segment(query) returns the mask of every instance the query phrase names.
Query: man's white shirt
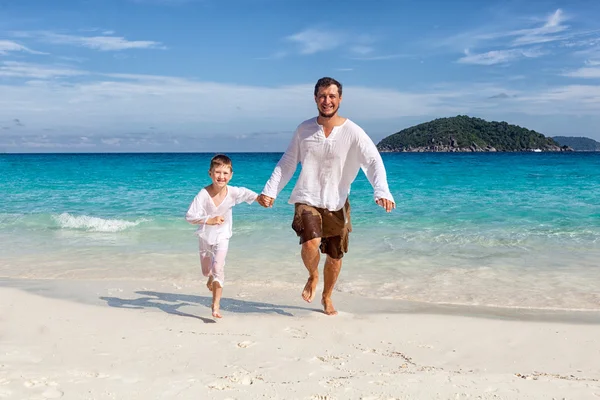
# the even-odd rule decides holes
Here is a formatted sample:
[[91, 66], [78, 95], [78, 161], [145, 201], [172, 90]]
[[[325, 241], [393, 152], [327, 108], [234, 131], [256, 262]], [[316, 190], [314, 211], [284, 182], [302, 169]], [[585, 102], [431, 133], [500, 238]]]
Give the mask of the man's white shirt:
[[301, 172], [288, 202], [292, 204], [301, 203], [336, 211], [343, 207], [350, 192], [350, 187], [361, 168], [374, 188], [374, 200], [385, 199], [394, 201], [388, 187], [386, 173], [381, 156], [374, 143], [363, 129], [349, 119], [339, 126], [335, 126], [327, 138], [322, 126], [318, 124], [316, 117], [301, 123], [295, 132], [290, 144], [275, 168], [262, 193], [268, 197], [276, 198], [295, 173], [298, 163], [301, 163]]

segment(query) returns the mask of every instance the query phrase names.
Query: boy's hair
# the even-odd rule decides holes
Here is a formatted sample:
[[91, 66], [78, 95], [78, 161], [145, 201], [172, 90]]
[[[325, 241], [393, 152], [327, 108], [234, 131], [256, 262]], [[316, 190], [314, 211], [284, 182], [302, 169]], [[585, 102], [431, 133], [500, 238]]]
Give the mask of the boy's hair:
[[341, 98], [342, 94], [342, 84], [338, 81], [332, 78], [328, 77], [324, 77], [320, 79], [319, 79], [316, 84], [314, 90], [314, 94], [316, 97], [320, 88], [327, 88], [332, 85], [336, 85], [338, 89], [338, 93]]
[[209, 170], [212, 170], [217, 167], [222, 166], [228, 166], [232, 171], [232, 163], [231, 159], [227, 156], [223, 154], [217, 154], [211, 159], [210, 166]]

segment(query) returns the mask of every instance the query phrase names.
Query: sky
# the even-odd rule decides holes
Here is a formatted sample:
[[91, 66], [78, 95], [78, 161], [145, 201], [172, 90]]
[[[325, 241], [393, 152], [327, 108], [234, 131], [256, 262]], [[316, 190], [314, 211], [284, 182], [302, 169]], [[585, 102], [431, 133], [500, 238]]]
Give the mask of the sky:
[[485, 0], [343, 0], [0, 0], [0, 152], [193, 152], [284, 151], [297, 125], [317, 114], [313, 93], [315, 81], [329, 75], [343, 83], [343, 98], [339, 114], [359, 124], [376, 143], [394, 132], [437, 118], [467, 115], [493, 121], [504, 121], [538, 131], [547, 136], [586, 136], [600, 141], [600, 2], [596, 0]]

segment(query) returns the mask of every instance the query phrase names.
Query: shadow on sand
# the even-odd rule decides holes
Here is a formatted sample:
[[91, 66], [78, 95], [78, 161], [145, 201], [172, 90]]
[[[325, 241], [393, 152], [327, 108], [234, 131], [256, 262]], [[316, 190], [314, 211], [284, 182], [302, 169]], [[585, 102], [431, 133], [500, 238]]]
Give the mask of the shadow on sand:
[[[212, 302], [212, 297], [181, 294], [166, 293], [150, 291], [138, 291], [134, 293], [144, 296], [136, 299], [125, 299], [114, 297], [99, 297], [111, 307], [135, 309], [156, 308], [169, 314], [199, 319], [206, 323], [215, 323], [216, 321], [211, 318], [206, 318], [180, 311], [179, 308], [183, 306], [194, 305], [201, 305], [206, 307], [210, 310]], [[266, 303], [240, 300], [225, 298], [221, 298], [220, 307], [222, 311], [234, 313], [272, 313], [284, 316], [293, 316], [293, 314], [285, 310], [304, 310], [321, 312], [321, 310], [302, 307], [278, 305]]]

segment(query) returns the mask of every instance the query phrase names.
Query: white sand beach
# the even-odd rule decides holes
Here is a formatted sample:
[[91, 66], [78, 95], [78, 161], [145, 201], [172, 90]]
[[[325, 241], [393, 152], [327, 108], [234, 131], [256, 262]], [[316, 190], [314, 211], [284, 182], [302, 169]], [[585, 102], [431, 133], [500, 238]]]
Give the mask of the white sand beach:
[[566, 314], [429, 307], [417, 304], [366, 300], [335, 292], [334, 297], [340, 315], [331, 318], [321, 313], [318, 304], [307, 305], [300, 298], [301, 284], [297, 293], [279, 293], [271, 289], [227, 286], [222, 304], [224, 319], [215, 322], [210, 316], [210, 295], [200, 281], [186, 284], [164, 282], [24, 280], [0, 280], [0, 398], [7, 399], [196, 399], [578, 399], [600, 399], [600, 320], [595, 312]]

